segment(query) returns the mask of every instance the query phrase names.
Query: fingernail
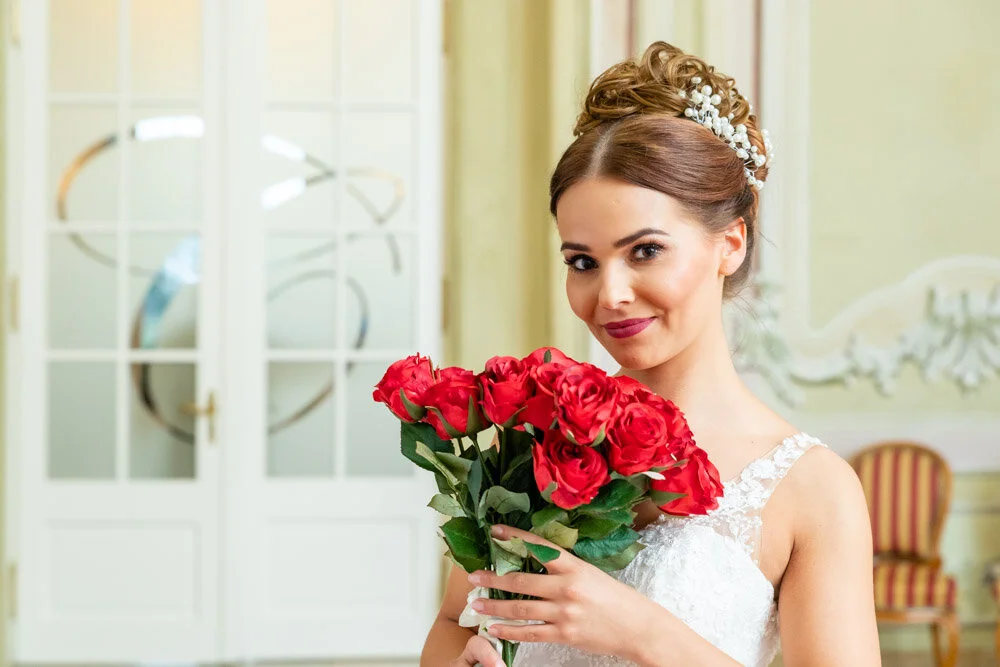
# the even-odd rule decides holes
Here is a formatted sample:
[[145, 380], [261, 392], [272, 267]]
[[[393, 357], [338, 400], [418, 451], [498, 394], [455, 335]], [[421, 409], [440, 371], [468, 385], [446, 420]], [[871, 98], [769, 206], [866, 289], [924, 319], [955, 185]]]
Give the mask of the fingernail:
[[472, 604], [473, 609], [477, 611], [483, 611], [485, 604], [480, 600], [475, 600]]
[[471, 573], [468, 577], [469, 582], [473, 584], [479, 584], [481, 580], [480, 574], [476, 573]]
[[498, 525], [494, 525], [491, 529], [491, 534], [496, 537], [500, 537], [503, 536], [504, 532], [503, 528]]

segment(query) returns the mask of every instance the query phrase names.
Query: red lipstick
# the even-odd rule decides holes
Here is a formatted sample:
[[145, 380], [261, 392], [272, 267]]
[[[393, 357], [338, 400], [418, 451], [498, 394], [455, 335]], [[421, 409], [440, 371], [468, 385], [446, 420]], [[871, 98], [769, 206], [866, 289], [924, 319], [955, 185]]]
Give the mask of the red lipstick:
[[641, 332], [653, 322], [656, 318], [644, 318], [640, 319], [631, 319], [608, 323], [604, 327], [610, 336], [621, 339], [636, 335]]

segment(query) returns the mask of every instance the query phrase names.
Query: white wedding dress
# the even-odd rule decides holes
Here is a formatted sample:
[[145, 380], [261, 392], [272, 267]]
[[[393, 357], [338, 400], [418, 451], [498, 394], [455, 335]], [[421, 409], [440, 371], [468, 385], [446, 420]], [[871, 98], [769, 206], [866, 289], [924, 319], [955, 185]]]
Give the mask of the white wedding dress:
[[[640, 541], [646, 546], [626, 568], [613, 575], [666, 608], [699, 634], [741, 664], [750, 667], [768, 667], [777, 652], [779, 643], [775, 589], [758, 567], [762, 526], [761, 513], [776, 486], [802, 454], [821, 442], [803, 433], [787, 438], [764, 456], [751, 462], [736, 479], [724, 484], [724, 496], [719, 499], [719, 507], [705, 516], [675, 517], [664, 515], [640, 531]], [[515, 667], [618, 667], [634, 664], [619, 657], [591, 654], [563, 645], [521, 642], [514, 663]]]

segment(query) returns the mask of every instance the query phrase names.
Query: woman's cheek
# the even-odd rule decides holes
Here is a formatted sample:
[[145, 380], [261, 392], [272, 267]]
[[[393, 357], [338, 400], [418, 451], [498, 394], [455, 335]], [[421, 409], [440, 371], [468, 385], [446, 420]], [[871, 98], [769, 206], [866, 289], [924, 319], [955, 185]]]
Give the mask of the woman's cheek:
[[656, 289], [656, 301], [659, 301], [662, 307], [671, 308], [677, 308], [683, 306], [690, 298], [696, 294], [704, 272], [703, 267], [699, 266], [697, 261], [676, 261], [665, 263], [657, 273], [655, 285], [651, 285], [650, 289]]
[[588, 289], [582, 285], [577, 277], [571, 275], [567, 278], [566, 287], [566, 292], [569, 303], [575, 315], [580, 319], [589, 324], [593, 317], [594, 308], [593, 305], [593, 296], [588, 293]]

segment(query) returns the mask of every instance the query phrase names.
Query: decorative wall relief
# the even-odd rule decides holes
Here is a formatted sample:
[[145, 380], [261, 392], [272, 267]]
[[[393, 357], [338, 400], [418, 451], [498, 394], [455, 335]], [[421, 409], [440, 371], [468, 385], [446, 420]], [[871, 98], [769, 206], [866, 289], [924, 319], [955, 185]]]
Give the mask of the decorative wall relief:
[[[728, 320], [730, 339], [735, 346], [735, 360], [740, 371], [758, 373], [782, 400], [793, 407], [804, 402], [802, 387], [835, 384], [851, 385], [863, 381], [871, 382], [884, 396], [893, 396], [900, 373], [907, 364], [916, 367], [925, 382], [951, 382], [964, 392], [976, 391], [1000, 377], [1000, 275], [991, 289], [949, 289], [935, 284], [924, 288], [924, 308], [888, 342], [876, 343], [860, 329], [851, 330], [841, 346], [821, 356], [810, 356], [792, 348], [782, 328], [782, 315], [777, 304], [780, 299], [780, 287], [759, 280], [754, 286], [754, 294], [745, 307], [732, 312]], [[893, 290], [877, 293], [859, 303], [858, 318], [866, 310], [878, 313], [879, 304], [905, 292], [905, 282]], [[959, 258], [971, 263], [996, 264], [1000, 273], [1000, 261], [989, 258]]]

